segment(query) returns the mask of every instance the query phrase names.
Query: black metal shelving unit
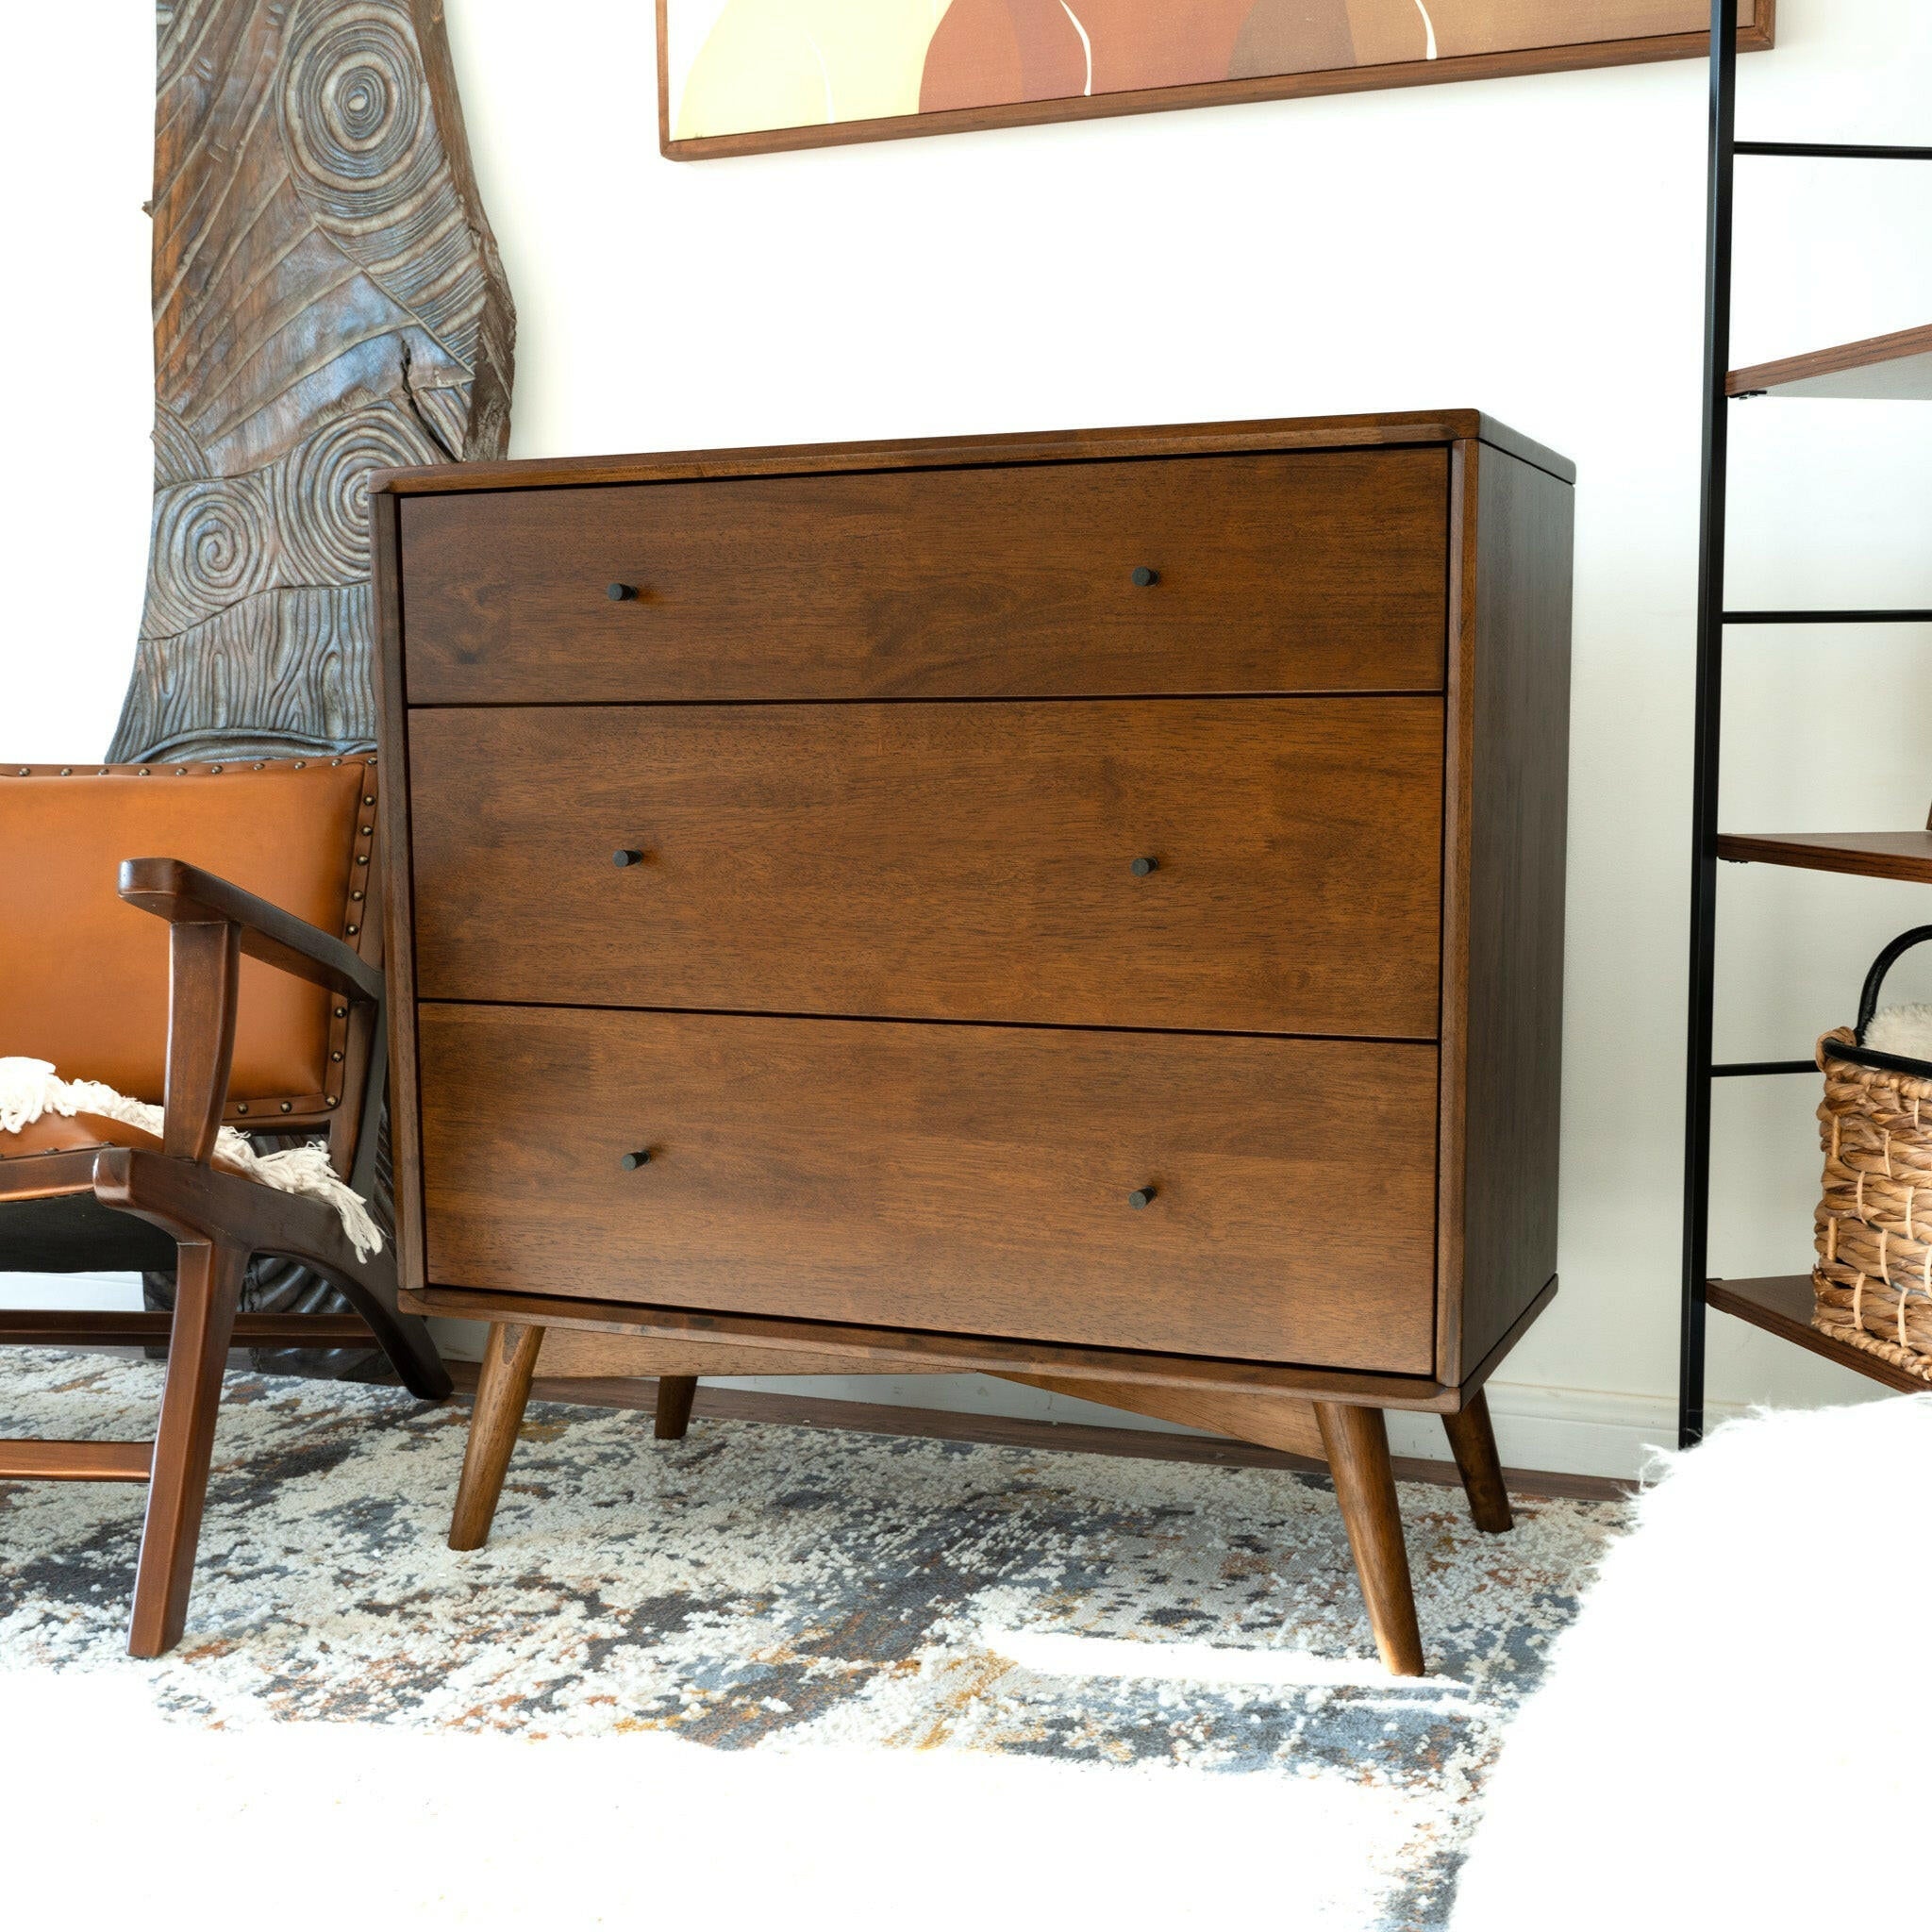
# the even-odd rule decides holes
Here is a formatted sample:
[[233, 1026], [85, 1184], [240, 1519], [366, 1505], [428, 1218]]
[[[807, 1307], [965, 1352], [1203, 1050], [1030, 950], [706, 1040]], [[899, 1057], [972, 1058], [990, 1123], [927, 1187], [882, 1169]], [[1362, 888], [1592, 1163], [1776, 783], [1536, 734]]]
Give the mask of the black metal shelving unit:
[[1741, 156], [1884, 162], [1932, 160], [1932, 147], [1736, 140], [1738, 0], [1713, 0], [1711, 14], [1705, 365], [1696, 684], [1679, 1417], [1679, 1446], [1693, 1445], [1703, 1434], [1707, 1308], [1714, 1307], [1895, 1387], [1924, 1389], [1902, 1372], [1811, 1328], [1809, 1274], [1751, 1281], [1711, 1280], [1707, 1268], [1712, 1087], [1715, 1079], [1816, 1074], [1811, 1059], [1718, 1063], [1712, 1058], [1719, 861], [1779, 864], [1932, 883], [1932, 830], [1912, 833], [1726, 835], [1717, 825], [1725, 630], [1735, 625], [1932, 622], [1932, 610], [1734, 610], [1726, 608], [1724, 558], [1729, 408], [1740, 399], [1783, 394], [1932, 398], [1932, 326], [1737, 372], [1730, 365], [1734, 162]]

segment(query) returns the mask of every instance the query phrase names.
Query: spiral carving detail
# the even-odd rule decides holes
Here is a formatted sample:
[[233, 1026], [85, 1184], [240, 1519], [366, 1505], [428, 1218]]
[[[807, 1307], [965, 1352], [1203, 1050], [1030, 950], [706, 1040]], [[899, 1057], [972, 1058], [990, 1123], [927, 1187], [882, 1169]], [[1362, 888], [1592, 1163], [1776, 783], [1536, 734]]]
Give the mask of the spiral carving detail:
[[383, 404], [336, 420], [299, 445], [275, 473], [275, 519], [287, 552], [286, 570], [291, 581], [321, 585], [352, 583], [365, 578], [369, 570], [368, 482], [374, 469], [436, 462], [440, 457], [427, 436], [397, 407]]
[[375, 468], [502, 454], [513, 358], [514, 309], [463, 148], [441, 7], [435, 0], [158, 0], [154, 182], [155, 488], [150, 564], [135, 673], [113, 744], [122, 760], [159, 755], [367, 744], [374, 736], [366, 485]]
[[273, 575], [275, 547], [266, 493], [256, 476], [203, 479], [162, 489], [156, 494], [152, 536], [148, 621], [144, 627], [152, 633], [177, 631], [264, 588]]
[[281, 76], [279, 110], [284, 147], [296, 185], [323, 221], [350, 229], [380, 226], [434, 188], [444, 166], [406, 9], [378, 0], [359, 0], [350, 5], [308, 4], [292, 27]]

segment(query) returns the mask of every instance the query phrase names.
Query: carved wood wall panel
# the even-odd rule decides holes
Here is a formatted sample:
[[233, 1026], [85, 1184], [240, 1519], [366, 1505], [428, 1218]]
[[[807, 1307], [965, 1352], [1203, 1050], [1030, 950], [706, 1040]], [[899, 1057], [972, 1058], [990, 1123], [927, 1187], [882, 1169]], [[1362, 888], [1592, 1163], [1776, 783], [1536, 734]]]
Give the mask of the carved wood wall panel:
[[125, 759], [361, 746], [375, 741], [365, 484], [376, 466], [501, 457], [508, 441], [515, 325], [510, 294], [475, 182], [438, 0], [161, 0], [158, 31], [153, 262], [156, 376], [156, 479], [148, 583], [134, 675], [110, 755]]
[[[514, 340], [514, 306], [474, 177], [439, 0], [163, 0], [158, 4], [153, 256], [156, 471], [148, 579], [136, 663], [111, 755], [124, 760], [360, 748], [375, 743], [366, 480], [375, 467], [501, 457], [508, 447]], [[249, 1309], [341, 1312], [347, 1302], [301, 1266], [263, 1256], [251, 1264], [243, 1299]], [[383, 1371], [379, 1354], [362, 1350], [255, 1351], [258, 1364], [287, 1372], [355, 1375]], [[386, 1231], [393, 1226], [385, 1147], [371, 1205]], [[147, 1305], [172, 1307], [173, 1274], [145, 1275]]]

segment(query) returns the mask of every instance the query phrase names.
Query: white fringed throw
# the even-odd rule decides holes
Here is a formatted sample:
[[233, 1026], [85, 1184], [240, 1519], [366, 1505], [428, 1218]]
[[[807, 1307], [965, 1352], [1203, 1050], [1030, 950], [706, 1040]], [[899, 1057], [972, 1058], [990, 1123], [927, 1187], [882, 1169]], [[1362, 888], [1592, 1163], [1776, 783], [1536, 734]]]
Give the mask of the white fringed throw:
[[[363, 1201], [332, 1169], [325, 1145], [311, 1143], [266, 1154], [258, 1152], [239, 1131], [225, 1125], [219, 1130], [215, 1153], [225, 1164], [274, 1189], [324, 1200], [336, 1210], [359, 1261], [381, 1250], [384, 1239]], [[163, 1127], [163, 1108], [130, 1099], [100, 1082], [60, 1080], [53, 1064], [28, 1057], [0, 1057], [0, 1132], [16, 1133], [49, 1111], [68, 1118], [79, 1113], [94, 1114], [158, 1135]]]

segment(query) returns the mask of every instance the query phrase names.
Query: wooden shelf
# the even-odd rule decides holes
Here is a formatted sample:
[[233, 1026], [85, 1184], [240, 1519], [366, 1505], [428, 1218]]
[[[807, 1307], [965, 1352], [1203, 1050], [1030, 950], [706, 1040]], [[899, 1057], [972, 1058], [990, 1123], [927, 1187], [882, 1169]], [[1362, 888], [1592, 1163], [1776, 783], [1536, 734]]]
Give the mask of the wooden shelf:
[[1726, 393], [1732, 396], [1760, 392], [1772, 395], [1848, 399], [1932, 400], [1932, 324], [1852, 343], [1839, 345], [1732, 372], [1726, 378]]
[[1813, 1291], [1809, 1274], [1749, 1279], [1712, 1279], [1706, 1284], [1707, 1304], [1897, 1391], [1926, 1393], [1928, 1383], [1886, 1360], [1857, 1348], [1812, 1326]]
[[1799, 834], [1719, 834], [1715, 844], [1718, 858], [1730, 861], [1763, 863], [1867, 876], [1932, 883], [1932, 830], [1881, 832]]

